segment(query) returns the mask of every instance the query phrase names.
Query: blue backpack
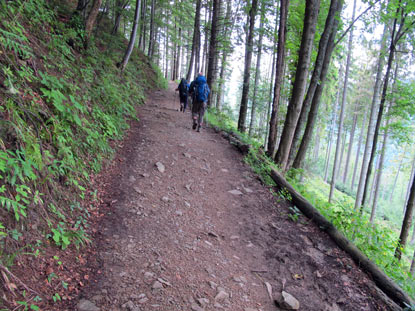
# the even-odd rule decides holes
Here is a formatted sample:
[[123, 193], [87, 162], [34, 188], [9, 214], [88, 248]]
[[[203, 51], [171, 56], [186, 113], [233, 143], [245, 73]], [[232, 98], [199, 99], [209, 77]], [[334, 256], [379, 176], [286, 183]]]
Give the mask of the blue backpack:
[[210, 91], [205, 79], [200, 79], [197, 82], [195, 89], [195, 93], [196, 99], [198, 102], [204, 102], [208, 100], [208, 96]]

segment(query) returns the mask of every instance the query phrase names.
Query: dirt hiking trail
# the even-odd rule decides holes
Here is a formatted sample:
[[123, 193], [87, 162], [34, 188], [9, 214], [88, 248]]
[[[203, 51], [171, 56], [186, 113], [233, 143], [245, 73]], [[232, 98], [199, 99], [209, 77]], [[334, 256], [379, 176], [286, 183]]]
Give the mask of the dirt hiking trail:
[[153, 92], [139, 109], [139, 122], [132, 122], [130, 133], [114, 161], [113, 171], [105, 179], [106, 200], [99, 209], [103, 214], [94, 243], [98, 249], [96, 255], [89, 259], [89, 263], [96, 271], [77, 306], [76, 310], [185, 311], [218, 310], [241, 311], [267, 311], [280, 310], [269, 297], [266, 284], [271, 285], [273, 293], [288, 292], [300, 302], [299, 310], [400, 310], [378, 290], [368, 276], [358, 269], [352, 260], [312, 223], [302, 216], [295, 222], [290, 219], [288, 205], [283, 199], [273, 196], [243, 161], [243, 156], [230, 144], [212, 129], [204, 126], [200, 133], [192, 130], [190, 112], [182, 113], [178, 111], [179, 106], [174, 84], [170, 83], [168, 90]]

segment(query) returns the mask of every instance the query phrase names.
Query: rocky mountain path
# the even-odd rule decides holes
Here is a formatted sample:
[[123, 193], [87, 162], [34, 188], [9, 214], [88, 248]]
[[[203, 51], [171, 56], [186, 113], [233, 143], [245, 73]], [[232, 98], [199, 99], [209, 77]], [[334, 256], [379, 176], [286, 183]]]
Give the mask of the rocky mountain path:
[[[103, 216], [97, 227], [95, 240], [96, 254], [88, 259], [95, 272], [77, 305], [77, 310], [184, 311], [220, 310], [239, 311], [266, 311], [283, 310], [270, 299], [270, 288], [274, 296], [286, 291], [298, 300], [300, 310], [389, 310], [396, 308], [374, 285], [370, 278], [357, 267], [347, 254], [342, 251], [323, 233], [303, 216], [290, 217], [289, 204], [261, 183], [236, 149], [210, 128], [204, 127], [200, 133], [192, 130], [190, 112], [180, 113], [175, 84], [170, 83], [169, 90], [154, 91], [139, 109], [139, 122], [132, 122], [130, 132], [114, 161], [113, 168], [105, 178], [105, 201], [99, 208]], [[295, 308], [296, 301], [289, 303]]]

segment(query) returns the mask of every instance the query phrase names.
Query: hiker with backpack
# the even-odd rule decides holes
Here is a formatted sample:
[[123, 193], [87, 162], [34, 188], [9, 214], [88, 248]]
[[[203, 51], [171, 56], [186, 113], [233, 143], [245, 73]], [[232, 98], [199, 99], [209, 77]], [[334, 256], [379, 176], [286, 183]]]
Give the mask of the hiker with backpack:
[[180, 103], [180, 111], [183, 111], [183, 114], [185, 111], [187, 106], [188, 98], [189, 84], [188, 84], [186, 79], [184, 78], [182, 78], [180, 83], [177, 88], [176, 91], [179, 91]]
[[193, 95], [192, 118], [193, 123], [192, 128], [193, 130], [197, 129], [197, 132], [200, 132], [201, 127], [203, 123], [203, 119], [204, 115], [207, 105], [208, 96], [210, 92], [209, 85], [208, 87], [206, 79], [201, 72], [197, 77], [191, 84], [190, 91]]

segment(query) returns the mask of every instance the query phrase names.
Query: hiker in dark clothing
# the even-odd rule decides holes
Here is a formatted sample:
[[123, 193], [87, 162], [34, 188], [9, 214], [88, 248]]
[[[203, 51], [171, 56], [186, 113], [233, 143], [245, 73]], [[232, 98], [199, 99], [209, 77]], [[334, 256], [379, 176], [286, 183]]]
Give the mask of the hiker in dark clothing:
[[187, 106], [188, 98], [189, 84], [188, 84], [186, 79], [184, 78], [182, 78], [180, 83], [177, 88], [176, 91], [179, 91], [180, 103], [180, 111], [183, 111], [183, 114], [185, 111]]
[[207, 105], [208, 96], [210, 92], [210, 90], [208, 86], [205, 78], [202, 73], [199, 73], [197, 78], [192, 82], [190, 88], [193, 95], [192, 119], [193, 124], [191, 128], [196, 129], [197, 127], [197, 132], [200, 132], [201, 127], [203, 123], [203, 119], [204, 115]]

